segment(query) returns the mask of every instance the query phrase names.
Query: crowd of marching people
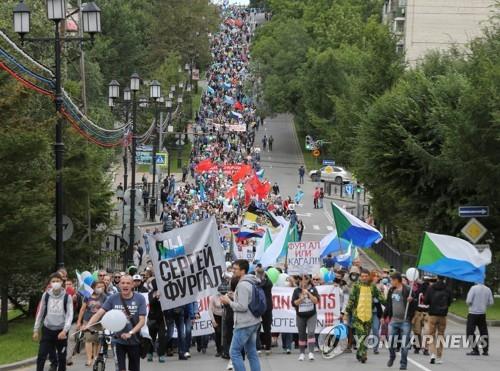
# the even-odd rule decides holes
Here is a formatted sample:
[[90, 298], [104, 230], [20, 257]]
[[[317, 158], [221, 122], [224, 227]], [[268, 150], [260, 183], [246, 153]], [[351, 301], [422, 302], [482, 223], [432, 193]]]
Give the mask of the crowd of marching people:
[[[268, 354], [280, 343], [284, 354], [292, 354], [292, 348], [299, 351], [299, 361], [314, 360], [320, 346], [316, 332], [317, 308], [319, 300], [318, 287], [325, 285], [340, 287], [341, 316], [337, 320], [347, 326], [348, 338], [342, 353], [356, 352], [356, 360], [366, 363], [369, 347], [377, 355], [384, 338], [389, 348], [388, 368], [393, 365], [397, 352], [401, 352], [400, 369], [407, 370], [407, 356], [412, 346], [416, 355], [420, 352], [428, 356], [431, 364], [442, 363], [443, 343], [436, 338], [445, 334], [447, 313], [453, 297], [443, 277], [424, 276], [422, 280], [411, 282], [402, 274], [389, 269], [367, 271], [356, 260], [349, 271], [341, 267], [308, 275], [289, 276], [285, 284], [293, 288], [292, 304], [296, 311], [296, 333], [272, 333], [273, 311], [272, 289], [275, 281], [269, 271], [258, 266], [250, 273], [251, 262], [243, 258], [227, 263], [223, 284], [216, 295], [210, 296], [208, 310], [215, 334], [192, 337], [191, 331], [194, 321], [199, 318], [198, 301], [163, 312], [159, 300], [160, 294], [152, 271], [148, 268], [139, 274], [136, 266], [131, 266], [127, 272], [108, 273], [103, 270], [96, 272], [92, 285], [93, 293], [87, 296], [76, 290], [64, 268], [50, 275], [47, 288], [41, 299], [34, 327], [33, 340], [40, 341], [37, 370], [43, 370], [47, 357], [51, 363], [51, 369], [63, 370], [74, 362], [73, 357], [80, 347], [86, 354], [86, 365], [91, 367], [101, 349], [99, 321], [108, 310], [117, 309], [127, 312], [128, 323], [122, 330], [112, 334], [111, 348], [104, 344], [105, 358], [113, 355], [117, 370], [125, 370], [128, 356], [128, 370], [139, 370], [141, 358], [162, 363], [175, 354], [180, 361], [191, 358], [191, 349], [195, 347], [198, 353], [205, 353], [211, 341], [215, 343], [216, 357], [229, 360], [227, 370], [244, 370], [244, 359], [248, 358], [251, 370], [260, 370], [259, 355], [262, 351]], [[488, 355], [488, 334], [485, 319], [486, 308], [493, 303], [492, 291], [482, 284], [475, 284], [469, 291], [467, 298], [469, 309], [467, 336], [473, 336], [477, 325], [485, 342], [481, 343], [483, 355]], [[138, 335], [146, 325], [151, 338], [143, 345]], [[261, 288], [263, 297], [254, 298], [253, 287], [256, 283]], [[480, 355], [477, 342], [467, 355]], [[149, 301], [149, 312], [145, 306]]]
[[[444, 335], [451, 294], [442, 278], [426, 276], [414, 282], [391, 269], [367, 271], [356, 258], [350, 267], [329, 263], [327, 257], [320, 272], [289, 277], [279, 284], [293, 288], [292, 305], [296, 314], [296, 333], [276, 333], [272, 332], [273, 316], [273, 289], [279, 277], [255, 261], [238, 258], [235, 250], [241, 245], [253, 244], [255, 253], [255, 237], [261, 238], [259, 224], [277, 228], [283, 218], [296, 227], [299, 242], [305, 227], [295, 214], [294, 205], [300, 202], [303, 194], [299, 185], [296, 197], [282, 197], [278, 183], [270, 184], [260, 164], [260, 150], [255, 140], [257, 130], [265, 123], [257, 114], [252, 98], [244, 93], [244, 83], [248, 76], [249, 45], [255, 26], [252, 13], [246, 10], [228, 7], [224, 11], [224, 22], [211, 40], [213, 63], [207, 73], [208, 86], [202, 97], [202, 104], [196, 119], [190, 165], [184, 170], [182, 182], [176, 183], [175, 175], [165, 179], [161, 192], [162, 209], [161, 219], [162, 227], [148, 233], [167, 232], [215, 216], [219, 230], [228, 229], [231, 233], [220, 236], [227, 258], [224, 282], [218, 289], [218, 293], [209, 297], [208, 310], [214, 334], [193, 336], [193, 323], [200, 318], [199, 302], [193, 302], [164, 312], [160, 302], [160, 294], [151, 263], [148, 259], [151, 248], [145, 239], [144, 246], [135, 246], [135, 266], [130, 266], [127, 272], [98, 271], [93, 278], [87, 295], [76, 289], [64, 269], [52, 274], [41, 300], [34, 328], [33, 338], [40, 341], [37, 370], [42, 371], [48, 357], [53, 368], [63, 371], [74, 362], [75, 344], [84, 343], [85, 363], [91, 367], [102, 350], [99, 323], [106, 312], [115, 309], [125, 312], [128, 320], [125, 327], [111, 335], [111, 347], [104, 346], [105, 356], [114, 357], [117, 370], [139, 370], [142, 356], [149, 362], [163, 363], [174, 355], [180, 360], [189, 360], [193, 350], [205, 354], [210, 342], [215, 342], [215, 356], [228, 361], [227, 370], [245, 370], [244, 360], [248, 359], [252, 371], [260, 371], [259, 353], [269, 354], [279, 343], [285, 355], [297, 349], [299, 361], [313, 360], [321, 345], [316, 330], [319, 299], [318, 286], [331, 285], [340, 288], [340, 318], [334, 318], [334, 323], [343, 323], [349, 331], [344, 353], [356, 351], [356, 359], [363, 364], [367, 361], [368, 345], [378, 354], [380, 337], [396, 336], [399, 342], [390, 342], [388, 366], [392, 366], [397, 352], [401, 352], [400, 369], [406, 369], [411, 331], [421, 340], [416, 343], [414, 351], [429, 355], [430, 363], [441, 363], [444, 351], [433, 341], [426, 345], [422, 341], [424, 335]], [[468, 332], [474, 333], [475, 325], [486, 335], [484, 315], [487, 305], [492, 303], [491, 290], [488, 296], [485, 285], [476, 285], [471, 290], [469, 303], [472, 317]], [[318, 188], [314, 198], [315, 208], [323, 207], [323, 190]], [[274, 138], [263, 136], [262, 150], [272, 151]], [[140, 335], [145, 326], [151, 338], [144, 342]], [[271, 268], [279, 274], [286, 272], [286, 265]], [[305, 171], [303, 167], [298, 171], [301, 185]], [[483, 355], [488, 353], [487, 345], [482, 347]]]

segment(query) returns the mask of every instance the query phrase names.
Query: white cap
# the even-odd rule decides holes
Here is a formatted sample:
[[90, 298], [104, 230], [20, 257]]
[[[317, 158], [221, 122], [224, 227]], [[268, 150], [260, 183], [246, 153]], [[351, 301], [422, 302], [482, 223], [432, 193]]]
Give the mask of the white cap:
[[142, 281], [142, 279], [141, 275], [137, 274], [133, 276], [133, 280], [136, 281], [134, 280], [138, 280]]

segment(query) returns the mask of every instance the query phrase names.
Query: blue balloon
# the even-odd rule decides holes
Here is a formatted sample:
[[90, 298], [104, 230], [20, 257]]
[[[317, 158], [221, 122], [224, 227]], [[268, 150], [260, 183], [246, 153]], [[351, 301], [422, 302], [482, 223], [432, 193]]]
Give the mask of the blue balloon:
[[334, 272], [330, 271], [329, 271], [325, 273], [323, 278], [325, 282], [325, 283], [329, 283], [334, 281], [335, 277], [335, 276]]
[[335, 337], [340, 338], [338, 339], [343, 339], [347, 338], [347, 328], [343, 323], [336, 325], [333, 330], [334, 330]]

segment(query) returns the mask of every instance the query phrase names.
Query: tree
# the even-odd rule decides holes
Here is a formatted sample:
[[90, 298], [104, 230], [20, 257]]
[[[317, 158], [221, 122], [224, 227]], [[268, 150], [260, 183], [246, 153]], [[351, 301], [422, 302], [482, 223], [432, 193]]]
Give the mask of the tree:
[[2, 241], [2, 264], [0, 264], [0, 284], [2, 311], [0, 321], [0, 333], [7, 333], [7, 298], [10, 283], [15, 275], [30, 272], [46, 272], [53, 260], [54, 252], [48, 239], [48, 223], [52, 213], [51, 192], [54, 186], [52, 180], [54, 173], [51, 166], [49, 138], [47, 134], [47, 123], [33, 124], [26, 108], [36, 97], [22, 89], [13, 80], [7, 80], [6, 75], [0, 75], [0, 85], [2, 93], [0, 97], [0, 135], [2, 139], [0, 143], [0, 171], [2, 175], [0, 182], [0, 207], [2, 211], [0, 218], [0, 237]]

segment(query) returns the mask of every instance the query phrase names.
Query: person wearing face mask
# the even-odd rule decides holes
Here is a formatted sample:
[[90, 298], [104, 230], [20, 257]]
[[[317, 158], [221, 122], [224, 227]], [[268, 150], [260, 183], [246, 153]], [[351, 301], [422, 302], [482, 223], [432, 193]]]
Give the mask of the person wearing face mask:
[[[84, 298], [82, 306], [80, 310], [77, 322], [77, 330], [82, 329], [82, 324], [86, 325], [89, 320], [101, 307], [107, 297], [105, 290], [105, 283], [102, 281], [94, 281], [91, 286], [93, 290], [91, 296]], [[84, 332], [85, 348], [87, 359], [86, 366], [92, 366], [93, 359], [97, 358], [99, 341], [97, 332], [99, 328], [95, 327], [90, 331]]]
[[[54, 273], [49, 277], [50, 288], [43, 295], [40, 302], [40, 306], [36, 318], [33, 331], [33, 340], [37, 342], [40, 338], [40, 343], [37, 360], [37, 371], [43, 371], [47, 357], [52, 352], [57, 351], [57, 359], [58, 371], [66, 371], [67, 337], [73, 319], [73, 302], [63, 287], [63, 279], [59, 273]], [[41, 327], [42, 333], [41, 340], [39, 333]]]

